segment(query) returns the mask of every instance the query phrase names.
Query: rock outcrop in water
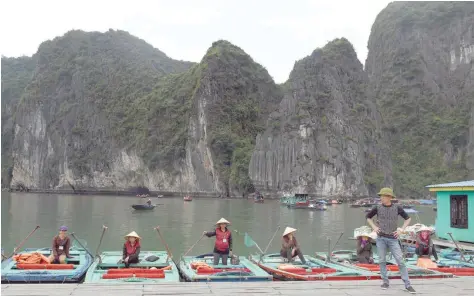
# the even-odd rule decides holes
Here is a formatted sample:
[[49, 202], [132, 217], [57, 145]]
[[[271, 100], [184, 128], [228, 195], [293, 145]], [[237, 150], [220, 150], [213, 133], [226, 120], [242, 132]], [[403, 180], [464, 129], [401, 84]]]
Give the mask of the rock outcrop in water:
[[172, 60], [163, 53], [141, 40], [121, 31], [110, 31], [104, 34], [73, 31], [63, 36], [42, 44], [33, 58], [36, 62], [33, 73], [22, 87], [23, 92], [12, 94], [17, 102], [12, 155], [13, 165], [13, 185], [21, 184], [29, 188], [120, 189], [137, 186], [145, 186], [153, 190], [228, 192], [232, 188], [246, 190], [251, 186], [247, 173], [248, 164], [255, 137], [270, 107], [267, 102], [280, 102], [279, 91], [266, 71], [240, 49], [225, 41], [215, 42], [200, 64]]
[[216, 41], [198, 64], [174, 60], [145, 42], [125, 32], [87, 33], [77, 30], [42, 44], [35, 55], [16, 59], [2, 58], [2, 186], [25, 186], [29, 188], [120, 189], [146, 185], [150, 190], [215, 192], [234, 195], [252, 191], [254, 187], [271, 192], [291, 191], [333, 196], [362, 196], [373, 193], [379, 187], [393, 184], [399, 196], [418, 196], [426, 193], [424, 186], [431, 183], [455, 181], [474, 177], [474, 5], [469, 2], [396, 2], [388, 5], [378, 16], [372, 28], [365, 72], [351, 45], [345, 38], [335, 40], [296, 63], [288, 81], [278, 87], [264, 68], [255, 62], [241, 49], [225, 41]]
[[283, 87], [285, 95], [278, 111], [271, 114], [266, 131], [258, 135], [256, 147], [253, 153], [249, 170], [250, 177], [256, 186], [264, 190], [308, 192], [324, 196], [367, 196], [369, 189], [375, 190], [375, 186], [385, 181], [390, 182], [390, 162], [387, 158], [388, 154], [384, 149], [379, 117], [372, 99], [367, 91], [368, 80], [352, 46], [346, 39], [337, 39], [327, 44], [324, 48], [315, 50], [311, 55], [297, 62], [288, 80]]
[[389, 134], [393, 165], [393, 173], [396, 191], [410, 195], [427, 194], [424, 185], [449, 182], [474, 178], [473, 163], [473, 141], [471, 112], [474, 102], [474, 4], [470, 2], [393, 2], [376, 17], [369, 40], [369, 51], [366, 64], [370, 87], [375, 96], [384, 121], [384, 127]]

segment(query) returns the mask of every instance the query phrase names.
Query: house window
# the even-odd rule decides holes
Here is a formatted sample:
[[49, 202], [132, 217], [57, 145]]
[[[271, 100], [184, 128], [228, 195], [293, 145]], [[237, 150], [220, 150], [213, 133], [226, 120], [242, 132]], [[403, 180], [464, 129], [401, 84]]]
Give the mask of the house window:
[[468, 228], [468, 199], [467, 195], [451, 195], [450, 198], [451, 227], [456, 228]]

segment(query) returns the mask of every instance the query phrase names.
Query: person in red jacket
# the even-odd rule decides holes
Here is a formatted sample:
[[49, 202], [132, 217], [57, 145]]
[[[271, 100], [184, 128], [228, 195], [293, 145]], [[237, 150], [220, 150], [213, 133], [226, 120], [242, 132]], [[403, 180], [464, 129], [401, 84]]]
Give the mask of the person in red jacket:
[[430, 235], [434, 234], [433, 233], [432, 229], [429, 228], [425, 226], [422, 226], [421, 228], [417, 230], [416, 235], [416, 246], [415, 253], [420, 257], [426, 256], [431, 257], [432, 254], [435, 259], [437, 262], [438, 258], [437, 253]]
[[227, 266], [227, 260], [229, 256], [232, 256], [232, 238], [231, 231], [227, 227], [231, 223], [222, 217], [216, 224], [217, 228], [213, 231], [209, 232], [204, 231], [203, 234], [209, 237], [215, 236], [216, 238], [214, 249], [213, 254], [214, 252], [214, 265], [218, 265], [220, 257], [222, 260], [222, 264]]
[[128, 268], [131, 263], [138, 263], [139, 261], [140, 247], [140, 241], [141, 239], [135, 231], [132, 231], [132, 232], [125, 236], [125, 238], [126, 242], [124, 243], [123, 250], [122, 262], [124, 263], [126, 268]]

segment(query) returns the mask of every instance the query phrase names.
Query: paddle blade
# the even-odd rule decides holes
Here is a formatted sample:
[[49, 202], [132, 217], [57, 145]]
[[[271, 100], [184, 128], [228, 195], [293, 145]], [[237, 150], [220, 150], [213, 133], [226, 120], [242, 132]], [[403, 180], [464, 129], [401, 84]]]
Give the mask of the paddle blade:
[[251, 247], [256, 246], [256, 242], [247, 234], [249, 233], [245, 233], [244, 239], [244, 243], [246, 247]]

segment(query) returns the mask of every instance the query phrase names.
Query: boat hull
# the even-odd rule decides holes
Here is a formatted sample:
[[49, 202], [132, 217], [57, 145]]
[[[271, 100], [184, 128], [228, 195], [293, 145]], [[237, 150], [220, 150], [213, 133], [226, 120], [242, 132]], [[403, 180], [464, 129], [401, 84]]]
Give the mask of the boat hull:
[[[366, 270], [380, 274], [379, 259], [376, 253], [374, 256], [374, 264], [360, 264], [356, 262], [357, 256], [355, 251], [345, 250], [339, 250], [341, 251], [336, 251], [331, 254], [331, 261], [343, 266], [349, 266], [359, 270]], [[450, 278], [454, 276], [453, 269], [446, 269], [441, 266], [438, 268], [430, 268], [426, 269], [416, 266], [417, 258], [406, 258], [406, 264], [410, 278], [421, 278], [425, 279], [442, 278]], [[401, 277], [398, 267], [394, 259], [390, 257], [387, 261], [388, 278], [393, 279], [400, 279]], [[327, 254], [320, 252], [316, 253], [317, 258], [326, 258]], [[462, 272], [466, 272], [463, 269]]]
[[292, 281], [292, 280], [301, 281], [319, 281], [328, 280], [336, 281], [359, 280], [370, 280], [381, 279], [380, 275], [370, 271], [360, 270], [356, 270], [350, 267], [346, 267], [331, 263], [327, 263], [322, 260], [309, 256], [304, 255], [307, 262], [306, 265], [302, 264], [300, 260], [296, 259], [292, 264], [288, 265], [283, 269], [281, 267], [286, 264], [285, 260], [278, 254], [269, 254], [262, 257], [259, 255], [250, 256], [250, 260], [269, 273], [277, 280]]
[[[73, 257], [66, 259], [68, 263], [73, 264], [73, 269], [48, 269], [35, 266], [35, 269], [17, 269], [17, 263], [10, 258], [2, 262], [1, 283], [62, 283], [66, 282], [73, 283], [81, 281], [94, 259], [84, 250], [85, 249], [72, 247], [69, 254]], [[38, 252], [46, 256], [51, 255], [51, 248], [29, 248], [18, 254], [27, 253]]]
[[132, 208], [135, 210], [152, 210], [157, 206], [155, 205], [151, 205], [151, 206], [139, 204], [135, 205], [132, 205]]
[[[239, 264], [232, 264], [232, 262], [228, 265], [220, 265], [214, 266], [212, 253], [200, 256], [195, 257], [193, 256], [186, 256], [181, 259], [179, 266], [180, 271], [184, 279], [191, 282], [240, 282], [253, 282], [272, 281], [274, 278], [258, 266], [243, 256], [239, 256]], [[208, 266], [202, 269], [192, 265], [198, 264], [195, 262], [202, 262]]]
[[[124, 264], [119, 262], [122, 257], [122, 251], [111, 251], [109, 252], [104, 252], [100, 255], [103, 262], [99, 262], [98, 258], [93, 262], [86, 274], [84, 281], [84, 283], [97, 283], [130, 284], [143, 282], [144, 283], [180, 282], [179, 272], [176, 266], [172, 260], [166, 261], [167, 257], [166, 251], [140, 251], [139, 263], [131, 264], [129, 269], [125, 268]], [[153, 255], [160, 258], [152, 263], [144, 259], [151, 255]], [[155, 272], [150, 268], [163, 269], [163, 271], [156, 276], [159, 271]], [[123, 276], [110, 277], [111, 273], [115, 274], [119, 273]], [[144, 270], [141, 272], [137, 272], [137, 270]]]

